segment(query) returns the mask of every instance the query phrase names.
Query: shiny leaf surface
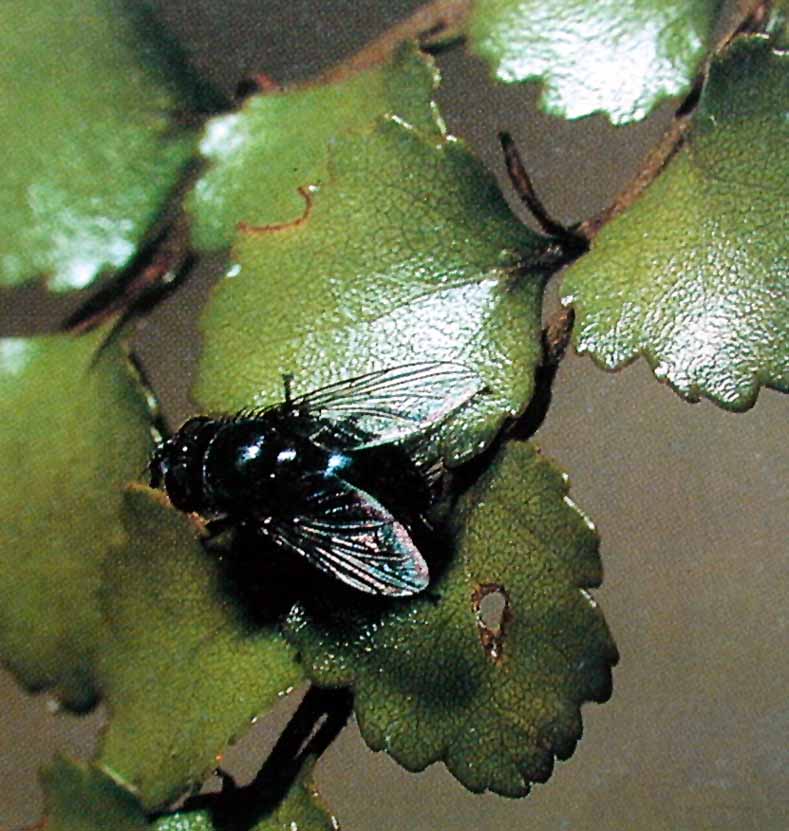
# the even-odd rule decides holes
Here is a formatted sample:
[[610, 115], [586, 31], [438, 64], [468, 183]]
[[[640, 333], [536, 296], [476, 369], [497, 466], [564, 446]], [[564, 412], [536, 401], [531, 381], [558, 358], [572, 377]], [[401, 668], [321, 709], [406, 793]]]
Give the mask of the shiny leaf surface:
[[355, 694], [355, 709], [361, 732], [371, 749], [385, 750], [410, 770], [419, 770], [440, 759], [468, 789], [520, 796], [528, 792], [530, 782], [549, 778], [555, 757], [569, 758], [581, 733], [580, 704], [586, 700], [604, 701], [610, 693], [610, 668], [618, 656], [602, 615], [585, 589], [598, 585], [602, 577], [596, 535], [590, 523], [567, 498], [567, 479], [529, 444], [510, 443], [481, 478], [461, 499], [452, 517], [455, 555], [428, 592], [407, 603], [360, 601], [350, 605], [317, 598], [302, 601], [289, 616], [286, 634], [300, 651], [309, 676], [320, 685], [351, 685]]
[[456, 361], [475, 371], [490, 389], [448, 421], [441, 435], [443, 455], [451, 464], [467, 457], [491, 440], [505, 418], [522, 410], [532, 395], [534, 368], [540, 357], [539, 322], [543, 275], [530, 270], [530, 259], [544, 251], [545, 243], [513, 218], [493, 179], [459, 142], [427, 136], [395, 120], [385, 119], [362, 133], [334, 140], [327, 181], [309, 194], [309, 204], [303, 220], [278, 230], [243, 228], [232, 251], [233, 263], [203, 316], [204, 348], [196, 398], [202, 411], [221, 412], [283, 399], [283, 374], [293, 373], [293, 392], [296, 396], [337, 380], [419, 361]]
[[785, 239], [789, 209], [789, 57], [760, 36], [740, 40], [714, 64], [685, 146], [634, 206], [603, 229], [589, 254], [570, 268], [563, 288], [564, 302], [576, 308], [575, 342], [579, 350], [589, 353], [606, 368], [618, 368], [642, 354], [658, 376], [691, 401], [704, 396], [729, 409], [741, 410], [753, 405], [761, 385], [789, 390], [789, 253]]
[[441, 136], [444, 128], [430, 100], [438, 77], [431, 60], [406, 43], [389, 64], [346, 77], [333, 83], [309, 85], [253, 95], [238, 112], [214, 118], [206, 124], [199, 148], [209, 166], [197, 183], [187, 203], [194, 219], [193, 231], [196, 247], [211, 250], [231, 245], [239, 221], [258, 226], [292, 221], [301, 216], [305, 203], [297, 188], [320, 183], [326, 179], [330, 142], [340, 133], [366, 125], [380, 115], [394, 114], [426, 132]]
[[615, 125], [643, 119], [662, 99], [687, 93], [700, 66], [721, 4], [719, 0], [678, 1], [646, 0], [624, 3], [613, 0], [477, 0], [470, 23], [469, 34], [472, 49], [487, 61], [497, 79], [508, 83], [537, 80], [543, 83], [542, 105], [547, 112], [573, 119], [597, 112], [605, 112]]
[[186, 111], [200, 104], [200, 89], [177, 59], [173, 44], [166, 41], [145, 3], [122, 0], [61, 0], [32, 4], [19, 0], [5, 0], [0, 31], [0, 109], [3, 125], [0, 154], [4, 160], [0, 191], [0, 285], [14, 285], [44, 276], [52, 290], [63, 291], [86, 287], [104, 271], [122, 268], [130, 261], [184, 173], [196, 146], [196, 133], [179, 123]]

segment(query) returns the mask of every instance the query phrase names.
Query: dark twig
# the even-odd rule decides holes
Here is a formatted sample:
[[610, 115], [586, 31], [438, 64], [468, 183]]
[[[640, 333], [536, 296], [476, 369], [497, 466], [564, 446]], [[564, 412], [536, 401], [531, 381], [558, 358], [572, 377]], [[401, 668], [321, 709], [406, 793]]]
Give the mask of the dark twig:
[[[551, 217], [536, 193], [522, 159], [510, 135], [503, 131], [499, 136], [510, 180], [516, 193], [551, 240], [543, 255], [542, 269], [545, 273], [546, 279], [588, 251], [590, 241], [579, 226], [567, 227]], [[552, 398], [552, 385], [567, 347], [575, 315], [571, 308], [563, 308], [553, 316], [542, 333], [542, 360], [535, 372], [535, 386], [533, 395], [527, 408], [511, 428], [510, 435], [515, 438], [528, 438], [537, 430], [544, 420]]]
[[586, 238], [571, 227], [566, 227], [551, 216], [537, 195], [519, 152], [509, 133], [501, 131], [499, 138], [502, 148], [508, 173], [513, 189], [547, 235], [561, 244], [570, 259], [574, 258], [585, 252], [588, 246]]
[[730, 44], [738, 35], [763, 31], [769, 17], [770, 2], [740, 2], [740, 16], [733, 21], [703, 65], [686, 97], [677, 108], [674, 119], [660, 141], [650, 150], [633, 178], [604, 210], [596, 216], [590, 217], [579, 226], [578, 232], [591, 242], [602, 228], [633, 205], [654, 180], [659, 177], [685, 144], [686, 136], [691, 126], [691, 118], [700, 100], [707, 77], [710, 61]]
[[388, 60], [404, 41], [416, 40], [421, 48], [433, 50], [443, 47], [462, 38], [465, 32], [469, 16], [473, 9], [473, 0], [432, 0], [427, 3], [419, 6], [413, 14], [396, 24], [357, 53], [320, 77], [319, 81], [325, 83], [337, 81], [371, 67], [378, 66]]
[[224, 831], [239, 831], [250, 828], [275, 810], [298, 780], [305, 766], [318, 758], [330, 745], [345, 726], [352, 711], [353, 696], [349, 689], [328, 689], [311, 686], [255, 778], [246, 786], [237, 786], [227, 774], [222, 773], [223, 787], [220, 793], [198, 796], [188, 800], [180, 811], [206, 810], [210, 812], [215, 827]]
[[574, 311], [572, 307], [562, 307], [549, 319], [548, 324], [543, 332], [544, 365], [557, 367], [561, 361], [569, 344], [571, 334], [574, 321]]
[[547, 235], [553, 237], [563, 237], [568, 233], [566, 228], [550, 216], [535, 191], [519, 152], [510, 134], [506, 132], [500, 132], [499, 139], [503, 151], [508, 174], [514, 190]]
[[[349, 689], [329, 689], [311, 686], [258, 774], [245, 788], [253, 796], [265, 797], [271, 794], [272, 781], [282, 777], [282, 772], [290, 764], [293, 769], [294, 778], [308, 757], [319, 758], [346, 725], [352, 711], [353, 697]], [[290, 777], [286, 777], [288, 788], [291, 783]]]
[[542, 333], [542, 344], [543, 360], [536, 370], [534, 393], [526, 409], [511, 428], [509, 435], [514, 438], [525, 439], [531, 437], [544, 421], [552, 399], [552, 388], [560, 364], [570, 340], [574, 318], [574, 310], [570, 307], [560, 309], [549, 321]]
[[189, 248], [189, 236], [186, 222], [183, 217], [163, 227], [141, 250], [134, 260], [109, 283], [98, 291], [63, 323], [62, 329], [73, 334], [85, 334], [113, 318], [118, 318], [125, 322], [129, 317], [147, 310], [178, 286], [194, 265], [194, 257]]

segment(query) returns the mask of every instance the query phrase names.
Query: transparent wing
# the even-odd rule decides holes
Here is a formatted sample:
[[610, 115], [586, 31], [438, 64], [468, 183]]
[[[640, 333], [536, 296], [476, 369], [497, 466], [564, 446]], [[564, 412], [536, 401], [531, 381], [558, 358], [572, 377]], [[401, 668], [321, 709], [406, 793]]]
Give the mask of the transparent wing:
[[478, 373], [463, 365], [450, 362], [423, 362], [408, 364], [378, 371], [332, 384], [293, 400], [291, 406], [296, 423], [301, 423], [305, 436], [318, 444], [326, 443], [338, 449], [357, 449], [401, 441], [426, 430], [462, 406], [486, 387]]
[[262, 526], [262, 531], [280, 547], [296, 552], [321, 569], [356, 589], [367, 593], [394, 596], [412, 595], [426, 588], [430, 580], [427, 565], [404, 527], [372, 496], [335, 477], [313, 474], [305, 478], [305, 491], [308, 495], [299, 507], [299, 513], [283, 519], [272, 519]]

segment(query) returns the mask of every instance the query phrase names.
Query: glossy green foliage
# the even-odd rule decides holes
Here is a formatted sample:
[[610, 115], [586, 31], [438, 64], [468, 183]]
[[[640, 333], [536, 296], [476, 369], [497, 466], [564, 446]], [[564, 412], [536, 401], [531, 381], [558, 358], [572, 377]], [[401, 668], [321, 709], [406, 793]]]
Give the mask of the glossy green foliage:
[[106, 334], [100, 331], [79, 339], [63, 336], [0, 339], [0, 458], [5, 460], [0, 473], [0, 655], [29, 689], [53, 687], [67, 705], [78, 708], [88, 707], [95, 697], [95, 652], [104, 634], [97, 594], [108, 547], [123, 537], [119, 514], [122, 486], [144, 471], [152, 444], [144, 402], [126, 369], [124, 352], [116, 342], [97, 352]]
[[101, 742], [100, 760], [116, 779], [129, 783], [146, 808], [166, 803], [205, 777], [227, 745], [255, 718], [302, 677], [292, 651], [274, 628], [244, 614], [231, 579], [223, 575], [216, 559], [202, 550], [186, 518], [164, 506], [146, 489], [123, 495], [123, 486], [144, 473], [151, 448], [148, 413], [139, 390], [128, 374], [123, 349], [114, 341], [98, 352], [104, 332], [76, 339], [67, 336], [0, 340], [0, 401], [3, 407], [1, 457], [20, 461], [5, 465], [0, 502], [0, 654], [22, 683], [32, 689], [52, 687], [67, 706], [83, 710], [101, 695], [111, 715]]
[[476, 370], [491, 390], [445, 424], [441, 436], [444, 457], [454, 464], [491, 440], [505, 417], [523, 410], [532, 393], [534, 368], [540, 356], [539, 334], [542, 275], [529, 270], [529, 260], [543, 250], [546, 243], [514, 219], [491, 177], [461, 143], [425, 135], [397, 120], [385, 119], [363, 132], [334, 140], [326, 183], [311, 192], [304, 220], [281, 229], [242, 229], [232, 252], [232, 264], [203, 316], [204, 348], [196, 398], [202, 411], [225, 411], [282, 400], [282, 374], [294, 373], [294, 395], [333, 381], [417, 361], [459, 361]]
[[[83, 764], [59, 757], [42, 773], [46, 805], [45, 818], [47, 831], [165, 831], [225, 831], [228, 822], [214, 819], [210, 808], [195, 810], [184, 807], [149, 821], [136, 797], [97, 766]], [[231, 825], [237, 831], [336, 831], [338, 824], [322, 804], [313, 786], [307, 781], [298, 781], [285, 796], [277, 808], [250, 822]], [[219, 805], [221, 795], [214, 802]]]
[[225, 248], [232, 243], [239, 222], [263, 225], [293, 221], [303, 214], [304, 202], [298, 187], [318, 184], [326, 179], [330, 145], [335, 137], [351, 129], [364, 127], [380, 115], [393, 114], [436, 138], [443, 135], [443, 126], [430, 99], [439, 78], [431, 59], [419, 53], [415, 47], [406, 43], [389, 63], [364, 72], [352, 74], [335, 83], [309, 85], [253, 95], [238, 112], [214, 118], [206, 124], [199, 150], [209, 165], [196, 184], [186, 204], [193, 218], [193, 241], [199, 250]]
[[786, 241], [789, 208], [789, 55], [774, 50], [767, 38], [753, 37], [739, 40], [724, 55], [715, 59], [686, 143], [668, 167], [632, 208], [604, 228], [595, 241], [592, 252], [572, 266], [563, 285], [564, 302], [576, 308], [575, 343], [607, 368], [617, 368], [643, 354], [658, 376], [690, 400], [707, 397], [724, 407], [739, 411], [753, 405], [761, 384], [789, 390], [789, 252]]
[[[410, 770], [419, 770], [440, 759], [465, 786], [474, 791], [490, 790], [513, 797], [527, 793], [530, 781], [544, 781], [551, 773], [554, 757], [569, 758], [581, 733], [580, 704], [586, 700], [605, 700], [610, 692], [610, 667], [618, 657], [602, 615], [585, 589], [598, 585], [602, 577], [596, 535], [590, 523], [567, 498], [567, 478], [526, 442], [506, 445], [480, 480], [460, 499], [452, 518], [455, 551], [442, 574], [437, 567], [430, 591], [408, 602], [366, 602], [344, 603], [318, 598], [304, 599], [291, 613], [285, 633], [300, 651], [308, 675], [320, 685], [351, 685], [355, 694], [355, 709], [362, 735], [373, 749], [384, 749]], [[486, 601], [504, 602], [497, 615], [486, 612]]]
[[243, 606], [240, 588], [221, 567], [219, 559], [203, 551], [187, 518], [173, 511], [158, 494], [143, 487], [127, 492], [124, 505], [125, 542], [110, 551], [100, 594], [108, 634], [97, 659], [100, 688], [111, 716], [98, 753], [99, 762], [118, 780], [128, 784], [148, 809], [168, 804], [191, 786], [204, 780], [228, 745], [257, 717], [302, 678], [295, 656], [271, 621], [265, 622]]
[[625, 3], [610, 0], [476, 0], [469, 28], [470, 47], [488, 62], [496, 78], [504, 82], [539, 81], [543, 84], [542, 105], [550, 113], [572, 119], [598, 112], [605, 112], [613, 123], [622, 124], [644, 118], [662, 99], [687, 93], [704, 59], [721, 0], [637, 0]]
[[185, 126], [188, 111], [207, 102], [178, 58], [173, 44], [165, 41], [145, 3], [128, 0], [51, 0], [45, 3], [4, 0], [0, 30], [0, 117], [3, 125], [0, 154], [4, 160], [0, 183], [0, 286], [16, 285], [43, 276], [54, 291], [83, 288], [105, 271], [120, 268], [129, 263], [185, 171], [196, 145], [195, 131]]
[[[511, 440], [481, 455], [530, 401], [539, 360], [542, 287], [555, 249], [513, 217], [492, 178], [462, 143], [447, 136], [432, 99], [438, 79], [432, 62], [408, 44], [383, 66], [249, 98], [238, 111], [210, 119], [198, 142], [204, 166], [184, 202], [197, 252], [226, 251], [230, 261], [202, 316], [203, 350], [194, 398], [200, 412], [223, 413], [282, 400], [284, 375], [293, 373], [294, 396], [351, 376], [419, 361], [459, 361], [480, 374], [485, 391], [442, 423], [433, 438], [449, 468], [478, 457], [454, 482], [476, 482], [438, 505], [436, 531], [425, 549], [432, 577], [428, 591], [409, 599], [372, 598], [326, 580], [318, 592], [294, 563], [198, 540], [198, 522], [171, 509], [161, 495], [137, 484], [150, 452], [147, 413], [116, 342], [97, 353], [103, 335], [0, 340], [0, 456], [10, 460], [0, 481], [0, 654], [29, 689], [52, 687], [70, 708], [85, 708], [102, 696], [109, 716], [92, 768], [59, 760], [44, 774], [50, 830], [191, 831], [329, 829], [337, 826], [304, 776], [245, 821], [233, 811], [229, 792], [156, 815], [203, 781], [246, 726], [305, 676], [320, 686], [353, 688], [357, 719], [366, 742], [414, 771], [441, 760], [467, 789], [520, 797], [572, 754], [582, 731], [581, 705], [608, 698], [617, 651], [602, 615], [587, 591], [602, 580], [596, 533], [567, 496], [567, 478], [529, 444]], [[786, 231], [789, 162], [785, 3], [770, 37], [745, 37], [714, 62], [690, 131], [676, 156], [635, 205], [605, 228], [565, 277], [564, 300], [577, 310], [576, 345], [610, 369], [645, 355], [660, 376], [691, 400], [704, 395], [733, 410], [750, 406], [762, 384], [789, 390], [789, 297]], [[186, 169], [199, 139], [178, 125], [180, 108], [195, 110], [198, 91], [152, 40], [147, 5], [116, 0], [60, 1], [17, 17], [32, 37], [0, 37], [8, 57], [0, 72], [6, 104], [9, 205], [0, 226], [0, 284], [46, 275], [54, 289], [78, 287], [129, 262]], [[478, 0], [468, 32], [472, 47], [503, 81], [542, 81], [546, 109], [571, 118], [602, 111], [616, 124], [643, 118], [662, 98], [684, 94], [699, 70], [720, 1], [544, 4], [523, 0]], [[67, 81], [56, 65], [66, 51], [73, 62]]]

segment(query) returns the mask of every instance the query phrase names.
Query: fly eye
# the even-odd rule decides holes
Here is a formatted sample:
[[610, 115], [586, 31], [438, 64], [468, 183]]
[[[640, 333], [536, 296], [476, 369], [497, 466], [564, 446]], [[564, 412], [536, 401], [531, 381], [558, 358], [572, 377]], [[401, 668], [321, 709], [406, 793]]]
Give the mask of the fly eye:
[[202, 505], [201, 490], [199, 481], [195, 481], [191, 470], [185, 465], [173, 465], [164, 467], [163, 475], [164, 487], [173, 506], [179, 510], [188, 512], [199, 511]]

